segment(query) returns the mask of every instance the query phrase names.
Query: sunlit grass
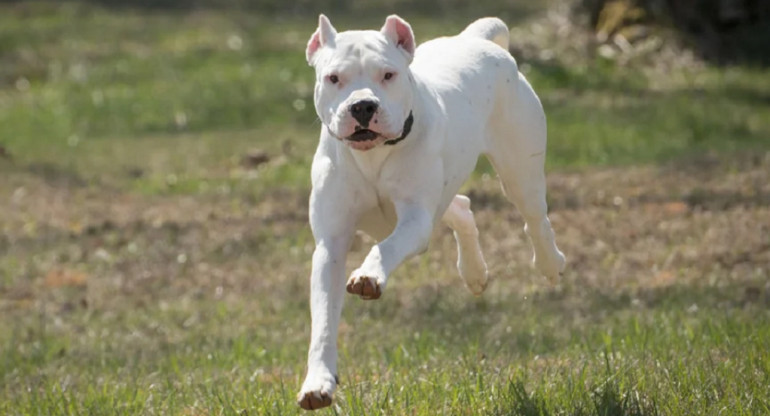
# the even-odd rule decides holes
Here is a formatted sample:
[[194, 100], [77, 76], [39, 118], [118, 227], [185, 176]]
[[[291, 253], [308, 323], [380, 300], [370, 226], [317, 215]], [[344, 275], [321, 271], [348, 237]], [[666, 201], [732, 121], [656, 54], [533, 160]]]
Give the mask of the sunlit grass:
[[[65, 7], [44, 7], [33, 17], [17, 18], [12, 11], [1, 16], [3, 43], [6, 49], [0, 74], [0, 143], [21, 162], [46, 160], [56, 164], [68, 163], [67, 153], [78, 160], [103, 159], [101, 151], [114, 146], [123, 149], [126, 159], [144, 159], [139, 149], [170, 161], [153, 167], [159, 176], [177, 173], [178, 163], [202, 164], [200, 173], [217, 166], [206, 165], [205, 155], [195, 156], [177, 150], [178, 143], [199, 136], [225, 150], [242, 148], [245, 142], [277, 152], [281, 143], [290, 139], [300, 155], [311, 155], [319, 126], [312, 106], [312, 69], [306, 65], [302, 51], [313, 21], [303, 18], [281, 19], [280, 30], [275, 30], [266, 16], [208, 12], [180, 14], [127, 11], [116, 12], [73, 5]], [[549, 119], [549, 167], [560, 167], [665, 162], [701, 153], [767, 149], [770, 135], [770, 111], [765, 103], [770, 91], [770, 84], [763, 71], [736, 68], [725, 71], [712, 69], [677, 70], [675, 74], [650, 75], [636, 69], [600, 59], [571, 66], [567, 61], [525, 61], [519, 60], [542, 99]], [[419, 16], [412, 20], [419, 39], [460, 30], [466, 21], [457, 19], [443, 25]], [[304, 158], [287, 162], [302, 176], [308, 171]], [[651, 89], [655, 76], [670, 78], [666, 88]], [[364, 24], [340, 17], [340, 29]], [[152, 145], [133, 146], [138, 140]]]
[[[0, 6], [0, 147], [11, 156], [0, 159], [0, 406], [7, 415], [74, 414], [251, 415], [300, 413], [293, 399], [304, 375], [309, 329], [307, 282], [312, 241], [306, 216], [309, 168], [319, 128], [312, 105], [312, 70], [304, 61], [303, 47], [316, 19], [301, 17], [275, 19], [256, 13], [226, 11], [170, 12], [107, 9], [76, 4]], [[484, 174], [492, 171], [483, 160], [468, 188], [477, 191], [474, 205], [494, 280], [479, 299], [467, 293], [454, 270], [454, 244], [446, 230], [434, 237], [432, 250], [400, 267], [382, 299], [372, 303], [348, 298], [340, 334], [340, 385], [333, 408], [321, 414], [382, 415], [599, 415], [770, 414], [770, 368], [766, 246], [759, 238], [767, 233], [766, 151], [770, 148], [770, 78], [766, 70], [745, 68], [698, 68], [657, 75], [606, 61], [519, 61], [544, 103], [549, 121], [548, 169], [554, 173], [598, 166], [689, 165], [689, 160], [721, 160], [727, 167], [695, 170], [701, 188], [664, 180], [678, 170], [639, 174], [633, 189], [623, 189], [628, 178], [608, 170], [620, 182], [563, 176], [549, 194], [560, 208], [552, 217], [572, 267], [559, 287], [545, 287], [527, 265], [530, 254], [519, 220]], [[419, 40], [461, 29], [470, 18], [459, 12], [447, 20], [419, 16], [411, 19]], [[331, 16], [339, 29], [379, 25], [381, 17]], [[352, 253], [349, 268], [365, 254], [366, 243]], [[267, 156], [257, 164], [246, 157], [257, 150]], [[735, 204], [708, 200], [742, 196]]]

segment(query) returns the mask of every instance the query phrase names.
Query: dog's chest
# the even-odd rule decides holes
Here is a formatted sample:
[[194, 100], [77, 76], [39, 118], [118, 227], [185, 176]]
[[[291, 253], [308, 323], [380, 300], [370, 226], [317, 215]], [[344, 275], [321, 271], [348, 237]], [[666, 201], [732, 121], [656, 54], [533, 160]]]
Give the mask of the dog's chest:
[[376, 148], [366, 152], [354, 152], [353, 159], [356, 169], [351, 170], [351, 173], [360, 176], [356, 179], [358, 200], [354, 202], [364, 209], [358, 221], [358, 228], [362, 230], [377, 240], [381, 240], [391, 233], [397, 221], [395, 209], [390, 196], [394, 180], [392, 176], [392, 163], [399, 163], [389, 148]]
[[368, 186], [377, 187], [382, 179], [381, 175], [386, 162], [388, 162], [391, 154], [391, 149], [387, 147], [378, 147], [365, 152], [351, 152], [352, 157], [357, 171], [365, 181]]

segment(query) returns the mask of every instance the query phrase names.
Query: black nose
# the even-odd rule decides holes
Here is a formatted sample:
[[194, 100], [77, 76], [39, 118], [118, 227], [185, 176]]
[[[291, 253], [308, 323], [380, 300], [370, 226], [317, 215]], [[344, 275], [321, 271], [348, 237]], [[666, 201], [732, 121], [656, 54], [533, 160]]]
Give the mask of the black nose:
[[359, 122], [363, 128], [367, 128], [370, 121], [378, 108], [378, 104], [374, 101], [370, 100], [361, 100], [350, 105], [349, 110], [353, 118]]

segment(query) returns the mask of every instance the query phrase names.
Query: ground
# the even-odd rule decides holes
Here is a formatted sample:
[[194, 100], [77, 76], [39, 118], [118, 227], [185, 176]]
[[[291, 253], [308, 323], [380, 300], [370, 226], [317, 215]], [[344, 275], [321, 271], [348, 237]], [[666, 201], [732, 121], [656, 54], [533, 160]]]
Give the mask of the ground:
[[[260, 16], [217, 11], [176, 14], [105, 10], [89, 6], [4, 6], [0, 16], [0, 81], [0, 414], [299, 414], [294, 398], [303, 377], [309, 331], [308, 280], [313, 242], [307, 223], [308, 171], [318, 127], [312, 112], [312, 72], [303, 62], [302, 48], [315, 19], [284, 20], [279, 37]], [[518, 27], [519, 61], [540, 94], [549, 117], [548, 192], [551, 220], [569, 265], [560, 284], [550, 286], [530, 265], [531, 253], [519, 214], [502, 197], [496, 178], [484, 159], [462, 191], [471, 197], [492, 281], [480, 298], [465, 289], [454, 267], [456, 252], [449, 229], [436, 229], [428, 252], [400, 266], [377, 302], [348, 297], [340, 333], [340, 386], [329, 414], [605, 415], [760, 414], [770, 413], [770, 282], [770, 87], [767, 69], [674, 64], [663, 69], [641, 62], [637, 68], [601, 57], [577, 61], [536, 56], [550, 35], [534, 27], [543, 22], [537, 13]], [[412, 20], [420, 40], [447, 29], [419, 16]], [[362, 235], [350, 255], [348, 272], [358, 265], [373, 241]], [[342, 20], [337, 29], [356, 26]]]

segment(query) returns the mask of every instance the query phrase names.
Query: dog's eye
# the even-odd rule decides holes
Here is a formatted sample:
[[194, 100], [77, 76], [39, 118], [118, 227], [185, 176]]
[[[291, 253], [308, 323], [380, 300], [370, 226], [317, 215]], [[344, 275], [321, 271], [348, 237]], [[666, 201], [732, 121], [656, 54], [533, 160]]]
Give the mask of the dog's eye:
[[393, 72], [386, 72], [384, 75], [384, 80], [389, 80], [393, 78], [394, 74]]
[[328, 77], [329, 81], [333, 84], [337, 84], [339, 81], [339, 79], [337, 75], [336, 75], [333, 74]]

